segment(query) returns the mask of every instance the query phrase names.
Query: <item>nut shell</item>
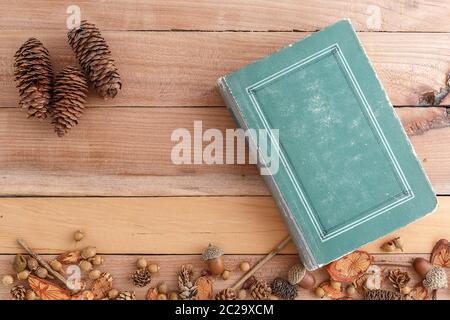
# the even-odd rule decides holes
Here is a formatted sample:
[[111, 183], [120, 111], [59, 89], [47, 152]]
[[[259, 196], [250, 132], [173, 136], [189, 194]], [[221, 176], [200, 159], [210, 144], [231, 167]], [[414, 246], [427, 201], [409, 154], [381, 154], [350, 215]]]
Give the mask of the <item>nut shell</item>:
[[288, 272], [288, 280], [291, 285], [295, 285], [298, 284], [302, 281], [306, 274], [306, 268], [301, 264], [295, 264], [297, 265], [292, 266]]
[[224, 252], [220, 247], [215, 246], [211, 244], [209, 244], [209, 245], [204, 251], [202, 254], [202, 257], [204, 261], [206, 261], [217, 258], [223, 256]]

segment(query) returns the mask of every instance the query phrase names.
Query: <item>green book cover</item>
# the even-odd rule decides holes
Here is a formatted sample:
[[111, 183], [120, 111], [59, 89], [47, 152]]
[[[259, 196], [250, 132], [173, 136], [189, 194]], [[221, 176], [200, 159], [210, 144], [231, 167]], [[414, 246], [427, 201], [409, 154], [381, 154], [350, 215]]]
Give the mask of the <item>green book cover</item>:
[[[276, 152], [280, 161], [277, 170], [263, 176], [278, 205], [306, 267], [311, 270], [326, 264], [368, 243], [416, 220], [433, 211], [437, 204], [437, 199], [394, 110], [372, 67], [356, 34], [348, 20], [343, 20], [246, 67], [218, 80], [219, 89], [227, 105], [240, 127], [248, 130], [247, 138], [250, 146], [258, 151], [258, 162], [261, 167], [269, 167], [269, 152]], [[260, 137], [255, 133], [264, 128], [268, 133], [268, 152], [261, 152]]]

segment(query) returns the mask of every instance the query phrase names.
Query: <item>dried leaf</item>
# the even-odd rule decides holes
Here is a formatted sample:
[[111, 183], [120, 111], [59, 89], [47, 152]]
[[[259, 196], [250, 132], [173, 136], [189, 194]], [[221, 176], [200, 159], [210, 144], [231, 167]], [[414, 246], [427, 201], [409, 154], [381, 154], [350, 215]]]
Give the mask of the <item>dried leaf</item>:
[[31, 288], [41, 300], [70, 300], [71, 297], [68, 291], [54, 284], [49, 281], [42, 279], [31, 274], [28, 278], [28, 282]]
[[71, 300], [94, 300], [94, 295], [92, 291], [88, 290], [84, 291], [83, 291], [72, 296]]
[[159, 300], [157, 299], [158, 293], [158, 292], [157, 288], [152, 288], [152, 287], [148, 289], [146, 296], [146, 300]]
[[206, 276], [201, 276], [203, 277], [199, 277], [196, 281], [195, 286], [197, 286], [197, 293], [194, 299], [197, 300], [211, 300], [213, 295], [213, 284], [210, 278]]
[[445, 239], [440, 239], [435, 245], [432, 251], [430, 262], [435, 265], [443, 267], [450, 267], [450, 245], [449, 241]]
[[62, 254], [56, 258], [59, 262], [65, 265], [77, 264], [82, 260], [81, 253], [80, 251], [76, 250], [74, 251], [69, 251]]
[[318, 286], [324, 290], [326, 296], [332, 299], [336, 299], [335, 300], [344, 298], [345, 296], [345, 295], [342, 290], [343, 289], [336, 289], [332, 287], [329, 281], [326, 281], [322, 283]]
[[408, 297], [412, 300], [428, 300], [429, 296], [429, 294], [428, 290], [421, 285], [421, 282], [414, 287], [408, 295]]
[[107, 272], [103, 272], [99, 278], [94, 281], [91, 290], [93, 292], [95, 300], [99, 300], [104, 298], [112, 288], [113, 286], [113, 279], [111, 275]]
[[333, 262], [327, 266], [327, 270], [333, 280], [343, 282], [352, 282], [356, 280], [363, 274], [364, 274], [369, 267], [372, 261], [371, 255], [366, 252], [362, 251], [355, 251], [343, 257], [338, 260]]

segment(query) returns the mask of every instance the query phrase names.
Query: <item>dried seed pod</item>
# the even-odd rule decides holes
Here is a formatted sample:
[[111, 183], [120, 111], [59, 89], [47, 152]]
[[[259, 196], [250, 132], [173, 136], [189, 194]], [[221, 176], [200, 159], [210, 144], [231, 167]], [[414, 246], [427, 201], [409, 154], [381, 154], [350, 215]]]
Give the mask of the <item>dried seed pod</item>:
[[14, 66], [15, 79], [20, 96], [19, 107], [26, 109], [29, 117], [33, 117], [39, 119], [44, 119], [48, 116], [50, 109], [51, 94], [53, 77], [53, 73], [48, 50], [44, 46], [37, 38], [30, 38], [19, 48], [14, 57], [15, 61]]
[[208, 264], [211, 274], [219, 276], [220, 275], [225, 271], [225, 268], [223, 256], [224, 253], [222, 249], [216, 246], [214, 246], [210, 244], [205, 250], [202, 255], [203, 260]]
[[99, 95], [104, 98], [114, 98], [121, 89], [122, 85], [119, 73], [114, 61], [111, 56], [110, 50], [105, 40], [98, 29], [95, 25], [84, 20], [78, 28], [71, 29], [68, 33], [68, 41], [74, 52], [86, 76], [93, 85]]
[[228, 280], [230, 276], [230, 271], [226, 270], [222, 273], [222, 279], [224, 280]]
[[10, 275], [4, 275], [2, 278], [2, 284], [5, 286], [11, 286], [14, 282], [14, 277]]
[[74, 240], [78, 242], [82, 240], [84, 237], [85, 236], [83, 232], [79, 230], [77, 230], [74, 234]]
[[97, 269], [96, 269], [89, 271], [89, 279], [94, 280], [99, 279], [101, 275], [101, 271]]
[[111, 289], [108, 293], [108, 297], [110, 300], [114, 300], [118, 297], [119, 293], [120, 292], [116, 289]]
[[93, 264], [93, 265], [98, 266], [102, 264], [103, 264], [104, 260], [103, 257], [97, 255], [92, 258], [88, 260]]
[[40, 267], [35, 271], [37, 272], [35, 272], [38, 277], [43, 279], [47, 278], [48, 274], [48, 273], [47, 269], [43, 268], [44, 267]]
[[84, 259], [89, 259], [94, 257], [95, 255], [96, 257], [97, 252], [96, 248], [92, 246], [89, 246], [85, 248], [81, 251], [81, 257]]
[[57, 260], [52, 260], [50, 263], [51, 268], [56, 271], [62, 273], [64, 272], [64, 270], [61, 262]]
[[26, 300], [30, 300], [30, 301], [38, 299], [37, 298], [37, 297], [34, 291], [30, 289], [26, 291]]
[[168, 287], [166, 283], [164, 282], [163, 282], [159, 284], [157, 288], [159, 294], [160, 293], [167, 294], [168, 290]]
[[35, 258], [31, 257], [30, 256], [27, 260], [27, 266], [30, 271], [34, 271], [35, 270], [39, 267], [39, 263]]
[[251, 267], [249, 262], [248, 261], [245, 261], [241, 262], [239, 266], [241, 271], [243, 272], [247, 272], [249, 271]]
[[16, 254], [15, 258], [14, 259], [13, 266], [14, 270], [18, 273], [26, 269], [27, 267], [27, 259], [21, 254]]
[[147, 268], [150, 273], [155, 274], [153, 273], [158, 273], [160, 269], [160, 266], [157, 264], [149, 264]]

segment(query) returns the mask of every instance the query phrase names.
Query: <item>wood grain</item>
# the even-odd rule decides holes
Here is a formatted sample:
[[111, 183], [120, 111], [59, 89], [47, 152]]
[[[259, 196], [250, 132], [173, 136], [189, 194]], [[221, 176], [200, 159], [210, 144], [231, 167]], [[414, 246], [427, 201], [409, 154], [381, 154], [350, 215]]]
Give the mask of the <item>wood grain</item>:
[[[265, 254], [288, 234], [283, 221], [271, 197], [165, 197], [161, 198], [0, 198], [0, 253], [17, 253], [18, 247], [14, 240], [21, 237], [40, 253], [55, 253], [72, 248], [75, 244], [70, 235], [79, 228], [85, 231], [87, 235], [86, 241], [95, 244], [100, 252], [111, 254], [133, 253], [162, 254], [199, 254], [204, 246], [211, 242], [223, 247], [227, 254]], [[440, 197], [438, 211], [396, 232], [395, 236], [401, 236], [405, 243], [405, 253], [423, 253], [430, 252], [434, 243], [439, 239], [448, 237], [450, 222], [450, 197]], [[363, 247], [370, 252], [380, 252], [379, 246], [395, 234]], [[284, 253], [296, 253], [294, 246], [290, 245]]]
[[[116, 99], [104, 101], [91, 93], [87, 105], [91, 106], [223, 106], [223, 102], [216, 89], [216, 82], [219, 77], [238, 69], [308, 35], [308, 33], [246, 32], [104, 32], [105, 37], [110, 44], [124, 83], [123, 89]], [[416, 105], [419, 94], [442, 86], [449, 67], [450, 33], [361, 33], [361, 39], [376, 70], [394, 105]], [[43, 41], [50, 51], [55, 69], [59, 70], [65, 65], [75, 63], [72, 53], [67, 44], [65, 32], [43, 31], [36, 30], [32, 34], [28, 31], [5, 31], [0, 34], [0, 91], [0, 107], [13, 107], [17, 105], [18, 96], [13, 79], [13, 54], [27, 38], [33, 35]]]
[[[266, 0], [229, 0], [225, 1], [215, 0], [186, 1], [178, 0], [130, 0], [94, 1], [80, 0], [75, 2], [68, 0], [50, 0], [40, 1], [27, 0], [23, 1], [0, 2], [1, 16], [0, 29], [9, 30], [64, 29], [66, 25], [67, 7], [74, 4], [80, 6], [82, 18], [93, 21], [106, 30], [217, 30], [246, 30], [257, 31], [280, 30], [288, 31], [295, 30], [315, 31], [343, 18], [350, 18], [358, 30], [391, 31], [418, 31], [449, 32], [450, 26], [447, 17], [450, 13], [448, 2], [444, 0], [427, 1], [423, 0], [365, 0], [361, 1], [341, 0], [336, 1], [318, 0], [280, 0], [276, 1]], [[380, 24], [373, 23], [373, 18], [381, 18]]]
[[[177, 290], [177, 274], [182, 264], [192, 263], [195, 273], [194, 277], [198, 277], [200, 273], [205, 267], [200, 255], [180, 255], [166, 256], [154, 255], [144, 256], [152, 263], [158, 263], [161, 268], [159, 273], [154, 276], [149, 286], [145, 288], [134, 287], [130, 280], [131, 273], [135, 271], [136, 256], [124, 255], [109, 255], [104, 257], [105, 262], [100, 269], [110, 272], [114, 278], [113, 286], [119, 290], [126, 290], [135, 291], [137, 299], [143, 300], [149, 287], [156, 287], [161, 282], [168, 284], [169, 292]], [[415, 255], [407, 254], [392, 255], [378, 254], [374, 256], [374, 264], [378, 264], [387, 271], [398, 268], [409, 273], [411, 277], [410, 286], [420, 282], [419, 277], [412, 267], [407, 267], [415, 257], [422, 257], [427, 259], [428, 255], [419, 254]], [[258, 279], [263, 279], [270, 283], [277, 277], [286, 277], [288, 271], [291, 266], [298, 262], [298, 257], [294, 255], [277, 255], [255, 274]], [[239, 269], [239, 262], [248, 261], [253, 265], [263, 257], [259, 255], [225, 255], [225, 265], [231, 272], [230, 278], [226, 281], [219, 279], [214, 279], [214, 292], [229, 287], [235, 283], [243, 274]], [[11, 274], [12, 270], [11, 264], [13, 256], [1, 255], [0, 260], [0, 275]], [[311, 290], [299, 289], [298, 300], [317, 299]], [[317, 283], [328, 280], [328, 276], [324, 268], [314, 272]], [[450, 299], [450, 289], [443, 289], [438, 292], [438, 299]], [[10, 299], [8, 287], [0, 286], [0, 299]], [[389, 282], [385, 281], [383, 285], [385, 289], [393, 289]], [[353, 299], [362, 299], [358, 293]], [[55, 256], [45, 256], [49, 261]], [[447, 274], [450, 279], [450, 272], [447, 268]]]
[[[75, 128], [63, 139], [56, 137], [49, 123], [27, 120], [21, 109], [0, 107], [0, 196], [139, 196], [218, 195], [270, 195], [254, 165], [174, 165], [171, 160], [171, 150], [177, 143], [171, 141], [172, 131], [179, 128], [186, 128], [193, 132], [193, 121], [202, 120], [203, 129], [216, 128], [224, 132], [226, 128], [234, 128], [235, 124], [226, 108], [92, 108], [87, 110], [79, 126]], [[432, 130], [422, 135], [412, 136], [412, 142], [437, 193], [442, 194], [450, 194], [450, 151], [447, 146], [450, 139], [450, 128]], [[405, 117], [405, 111], [401, 111], [399, 117]]]

